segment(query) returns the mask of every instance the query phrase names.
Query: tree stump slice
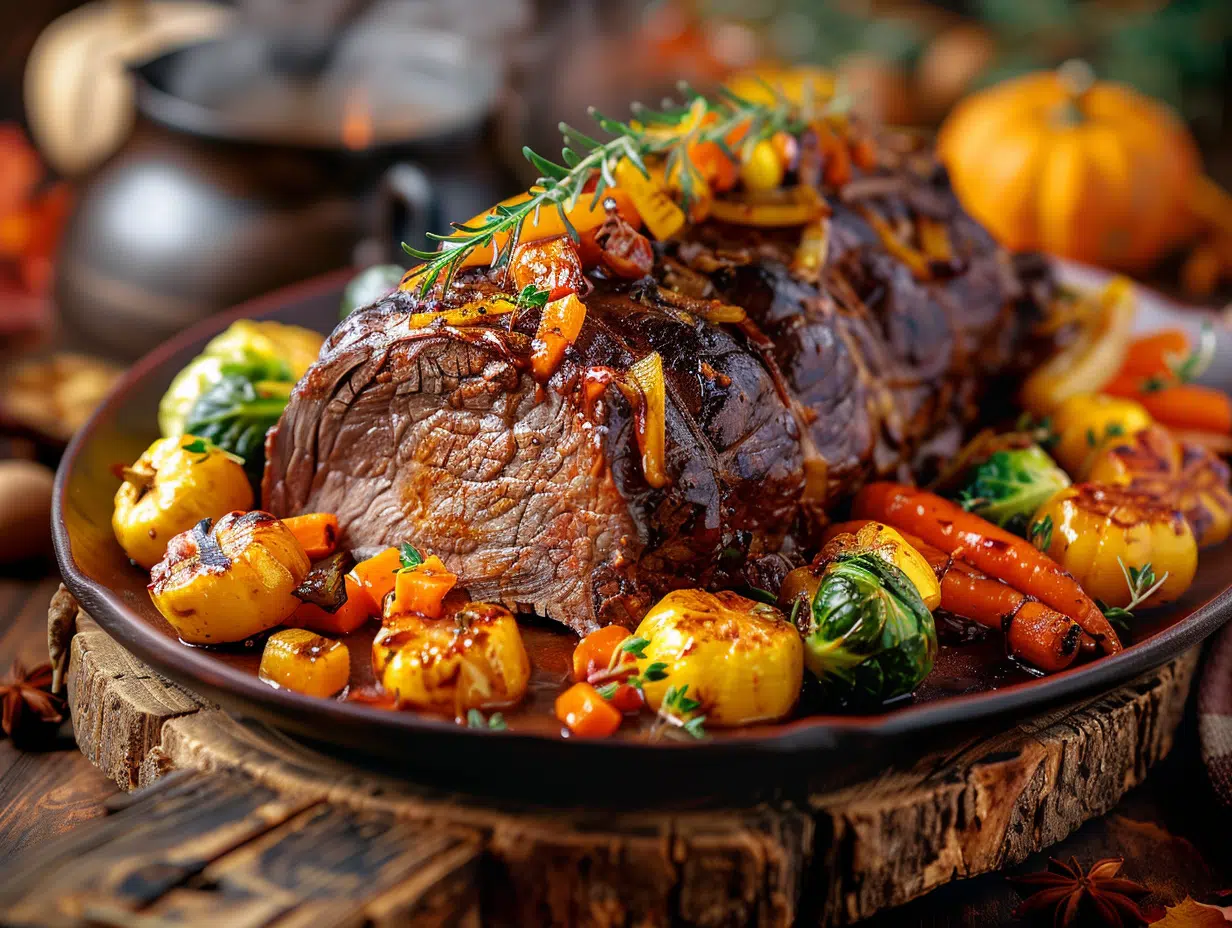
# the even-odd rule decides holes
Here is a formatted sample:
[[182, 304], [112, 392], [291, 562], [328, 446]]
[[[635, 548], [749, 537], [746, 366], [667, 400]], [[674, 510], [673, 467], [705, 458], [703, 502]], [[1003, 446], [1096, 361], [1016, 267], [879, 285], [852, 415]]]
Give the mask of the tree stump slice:
[[[774, 803], [652, 812], [528, 808], [429, 788], [342, 762], [256, 723], [240, 721], [162, 678], [124, 651], [84, 613], [79, 613], [69, 661], [69, 699], [80, 749], [108, 776], [133, 793], [113, 815], [89, 823], [43, 851], [0, 882], [0, 913], [5, 924], [77, 926], [94, 923], [180, 925], [522, 925], [846, 925], [909, 900], [953, 880], [1013, 865], [1112, 808], [1170, 748], [1198, 665], [1197, 648], [1110, 693], [1020, 721], [945, 741], [904, 768], [842, 790]], [[54, 866], [71, 855], [72, 867]]]

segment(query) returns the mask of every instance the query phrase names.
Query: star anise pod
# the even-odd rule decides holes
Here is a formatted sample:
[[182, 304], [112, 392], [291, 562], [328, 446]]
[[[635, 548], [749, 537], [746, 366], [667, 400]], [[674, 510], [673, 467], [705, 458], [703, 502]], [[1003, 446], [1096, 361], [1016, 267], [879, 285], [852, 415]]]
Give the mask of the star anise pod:
[[44, 663], [30, 670], [26, 669], [20, 660], [15, 660], [7, 677], [0, 682], [0, 701], [2, 705], [2, 717], [0, 723], [6, 736], [12, 737], [32, 716], [46, 723], [59, 723], [63, 717], [59, 709], [62, 702], [48, 691], [52, 682], [53, 672], [51, 663]]
[[1080, 925], [1099, 925], [1108, 928], [1129, 928], [1146, 924], [1147, 920], [1135, 900], [1149, 894], [1150, 890], [1140, 884], [1117, 876], [1124, 862], [1123, 858], [1107, 858], [1096, 861], [1085, 874], [1075, 858], [1071, 856], [1069, 864], [1050, 858], [1047, 871], [1009, 879], [1012, 884], [1030, 891], [1015, 911], [1016, 917], [1051, 912], [1055, 928], [1075, 928]]

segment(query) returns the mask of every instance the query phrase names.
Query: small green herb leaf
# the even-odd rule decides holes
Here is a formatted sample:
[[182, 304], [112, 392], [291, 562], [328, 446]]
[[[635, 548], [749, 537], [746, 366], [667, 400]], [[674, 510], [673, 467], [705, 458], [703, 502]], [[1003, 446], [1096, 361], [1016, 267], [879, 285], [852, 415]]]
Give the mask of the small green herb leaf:
[[630, 654], [639, 659], [645, 659], [645, 649], [649, 644], [649, 640], [642, 637], [635, 636], [628, 639], [621, 645], [621, 651]]
[[1051, 546], [1052, 536], [1054, 527], [1051, 515], [1045, 515], [1043, 519], [1036, 521], [1030, 526], [1028, 538], [1039, 550], [1047, 551]]
[[549, 300], [550, 293], [546, 290], [538, 288], [532, 283], [524, 286], [518, 294], [516, 305], [520, 308], [542, 308]]
[[399, 549], [401, 565], [401, 570], [410, 570], [423, 564], [424, 559], [418, 549], [408, 542], [401, 545]]

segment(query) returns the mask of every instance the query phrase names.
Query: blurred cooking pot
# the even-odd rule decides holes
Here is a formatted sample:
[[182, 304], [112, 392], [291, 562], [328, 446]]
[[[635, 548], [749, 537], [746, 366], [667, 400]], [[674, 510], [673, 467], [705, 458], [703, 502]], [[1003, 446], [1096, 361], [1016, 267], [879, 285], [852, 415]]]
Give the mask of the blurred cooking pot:
[[440, 227], [442, 216], [473, 215], [497, 197], [510, 184], [484, 144], [485, 127], [501, 86], [500, 66], [455, 34], [421, 29], [384, 32], [376, 28], [341, 40], [318, 74], [279, 73], [271, 43], [260, 35], [238, 34], [172, 51], [136, 67], [138, 124], [128, 144], [83, 183], [57, 259], [56, 298], [64, 324], [66, 342], [119, 358], [133, 358], [202, 317], [283, 285], [345, 265], [389, 258], [398, 241], [422, 242], [424, 229]]

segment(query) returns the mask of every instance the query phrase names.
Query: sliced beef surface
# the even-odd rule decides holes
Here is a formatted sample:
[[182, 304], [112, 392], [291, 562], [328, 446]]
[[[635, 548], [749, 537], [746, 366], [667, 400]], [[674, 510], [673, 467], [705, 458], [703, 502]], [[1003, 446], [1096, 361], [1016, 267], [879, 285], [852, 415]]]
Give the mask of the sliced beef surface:
[[[635, 282], [591, 276], [583, 331], [550, 382], [537, 384], [527, 363], [538, 311], [523, 311], [480, 326], [413, 328], [410, 316], [435, 305], [402, 292], [350, 316], [330, 338], [267, 440], [265, 506], [279, 516], [314, 510], [337, 512], [349, 547], [413, 542], [443, 557], [475, 598], [551, 617], [583, 633], [609, 622], [633, 626], [657, 597], [674, 587], [764, 585], [810, 546], [823, 519], [864, 481], [879, 476], [902, 476], [952, 452], [994, 378], [1012, 370], [1033, 307], [1005, 255], [956, 205], [942, 178], [914, 179], [850, 203], [834, 197], [826, 262], [813, 279], [790, 269], [800, 232], [702, 223], [681, 240], [658, 245], [653, 274]], [[638, 443], [639, 399], [624, 373], [653, 350], [661, 356], [666, 377], [666, 486], [648, 484]], [[946, 266], [923, 281], [888, 249], [867, 219], [867, 208], [890, 220], [925, 214], [945, 224], [953, 255]], [[742, 324], [712, 324], [704, 319], [714, 300], [744, 308], [749, 318]], [[495, 285], [474, 273], [455, 299], [470, 299]]]

